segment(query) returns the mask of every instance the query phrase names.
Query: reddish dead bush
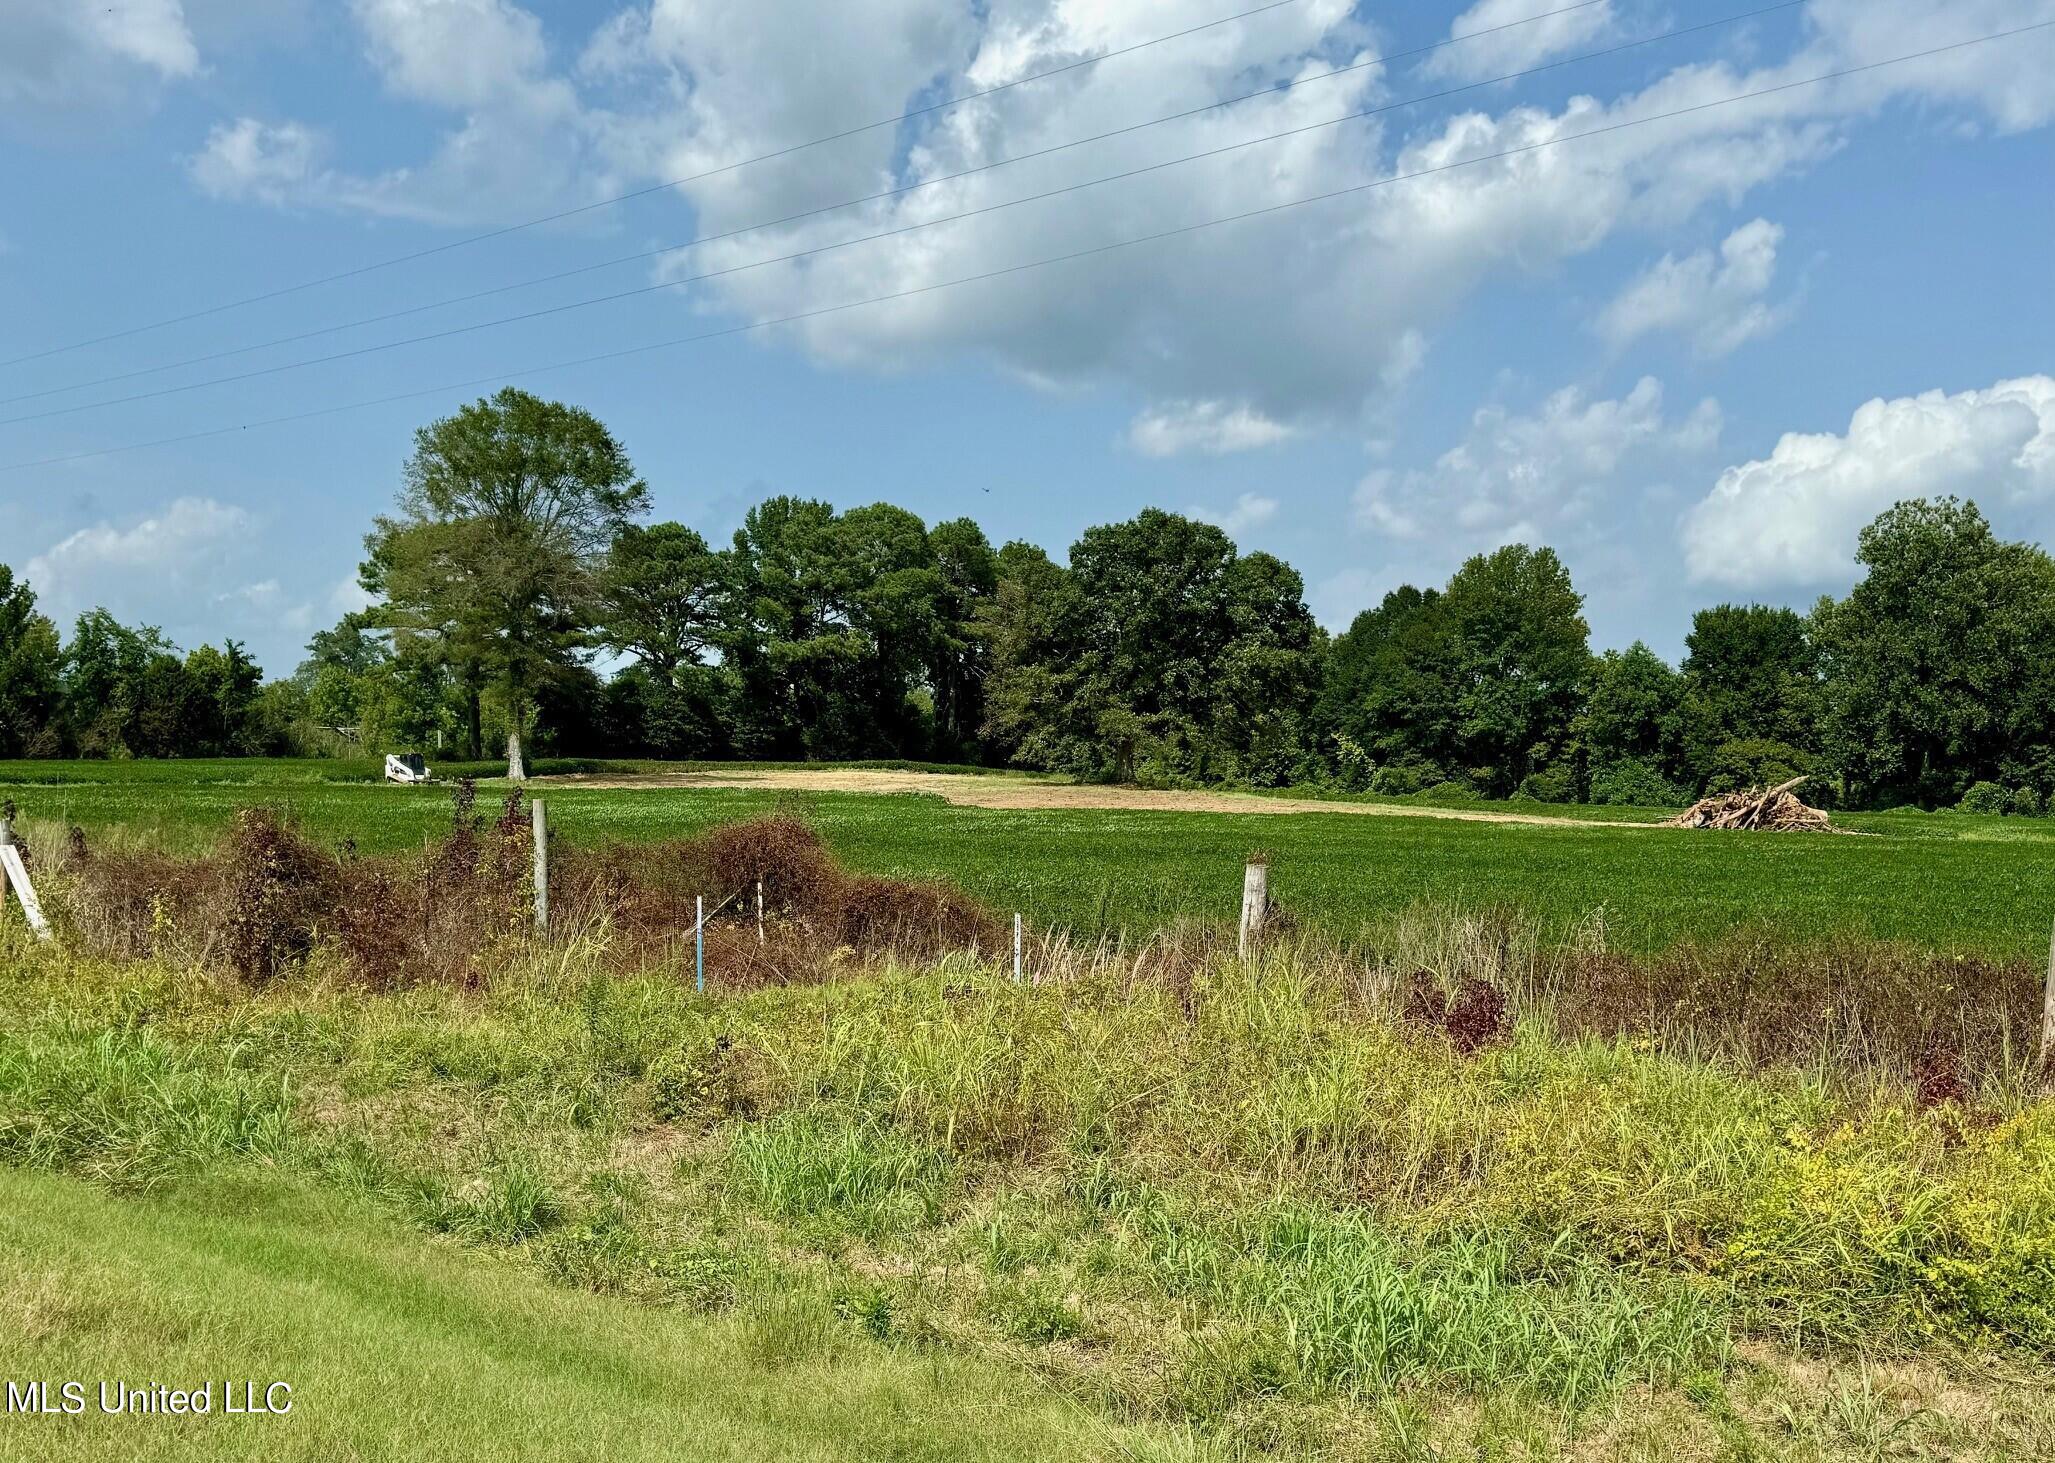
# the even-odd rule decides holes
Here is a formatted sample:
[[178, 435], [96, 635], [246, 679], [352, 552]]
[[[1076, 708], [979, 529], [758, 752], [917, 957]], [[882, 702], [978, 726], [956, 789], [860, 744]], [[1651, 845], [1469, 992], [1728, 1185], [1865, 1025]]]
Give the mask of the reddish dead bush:
[[1460, 1055], [1470, 1055], [1503, 1038], [1508, 1030], [1506, 997], [1486, 980], [1466, 978], [1451, 997], [1428, 971], [1419, 971], [1411, 979], [1403, 1012], [1409, 1023], [1441, 1032]]
[[230, 830], [224, 857], [227, 908], [221, 931], [224, 957], [231, 968], [247, 982], [270, 981], [289, 965], [303, 961], [313, 946], [316, 924], [333, 905], [335, 865], [265, 809], [247, 809], [238, 813]]
[[762, 883], [766, 908], [775, 912], [816, 918], [839, 905], [845, 878], [816, 832], [804, 822], [788, 816], [772, 816], [735, 823], [714, 829], [698, 841], [698, 851], [716, 898], [752, 904], [757, 883]]
[[1972, 1093], [1963, 1076], [1960, 1060], [1955, 1052], [1943, 1047], [1934, 1047], [1925, 1052], [1915, 1064], [1912, 1073], [1916, 1103], [1923, 1110], [1939, 1107], [1950, 1103], [1965, 1107], [1971, 1101]]

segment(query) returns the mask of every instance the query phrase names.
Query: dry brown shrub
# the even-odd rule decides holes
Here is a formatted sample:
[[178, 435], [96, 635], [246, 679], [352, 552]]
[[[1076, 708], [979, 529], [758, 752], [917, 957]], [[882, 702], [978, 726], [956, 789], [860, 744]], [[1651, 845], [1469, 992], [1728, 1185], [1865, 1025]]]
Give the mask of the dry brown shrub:
[[221, 926], [222, 955], [232, 970], [247, 982], [269, 981], [306, 957], [314, 943], [316, 926], [333, 906], [335, 865], [266, 809], [245, 809], [236, 815], [226, 843], [223, 873], [227, 903]]
[[1761, 1065], [1829, 1060], [1843, 1066], [1880, 1067], [1906, 1074], [1936, 1051], [1950, 1052], [1962, 1077], [1973, 1080], [2015, 1067], [2029, 1048], [2040, 1003], [2040, 975], [2029, 962], [1940, 955], [1876, 941], [1851, 940], [1798, 945], [1768, 932], [1735, 931], [1715, 942], [1679, 944], [1652, 956], [1631, 956], [1612, 951], [1568, 951], [1552, 976], [1556, 1020], [1570, 1034], [1636, 1035]]
[[859, 876], [848, 884], [842, 903], [840, 924], [842, 943], [860, 950], [887, 950], [916, 958], [931, 958], [950, 951], [973, 950], [996, 954], [1005, 939], [998, 919], [947, 885]]
[[178, 859], [158, 852], [131, 851], [97, 856], [65, 867], [60, 897], [65, 916], [90, 950], [116, 958], [141, 959], [157, 956], [188, 959], [208, 954], [209, 937], [219, 924], [222, 890], [221, 869], [213, 863]]
[[840, 904], [845, 877], [815, 830], [795, 817], [778, 815], [729, 824], [710, 831], [697, 844], [716, 899], [734, 899], [738, 905], [753, 900], [756, 885], [761, 880], [767, 910], [804, 917], [819, 917]]

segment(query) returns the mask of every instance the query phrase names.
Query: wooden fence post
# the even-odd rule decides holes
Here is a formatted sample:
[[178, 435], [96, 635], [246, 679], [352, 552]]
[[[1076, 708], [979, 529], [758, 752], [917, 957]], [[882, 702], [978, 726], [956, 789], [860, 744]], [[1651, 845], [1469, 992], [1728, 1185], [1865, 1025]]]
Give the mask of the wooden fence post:
[[542, 800], [534, 798], [531, 803], [533, 858], [533, 871], [534, 921], [538, 934], [547, 935], [549, 920], [548, 895], [548, 831], [545, 806]]
[[703, 896], [695, 896], [695, 991], [703, 995], [705, 988], [704, 939], [703, 935], [704, 921]]
[[1022, 915], [1015, 911], [1013, 918], [1013, 981], [1020, 984], [1022, 978], [1023, 945]]
[[39, 939], [47, 941], [53, 938], [51, 929], [42, 912], [39, 900], [29, 879], [26, 865], [13, 832], [14, 805], [10, 799], [0, 810], [0, 914], [4, 914], [6, 897], [10, 883], [19, 900], [30, 928]]
[[766, 944], [764, 922], [764, 899], [763, 882], [760, 878], [756, 881], [755, 894], [755, 903], [756, 925], [760, 948]]
[[1267, 862], [1251, 861], [1246, 866], [1238, 935], [1238, 955], [1245, 962], [1257, 951], [1267, 910]]

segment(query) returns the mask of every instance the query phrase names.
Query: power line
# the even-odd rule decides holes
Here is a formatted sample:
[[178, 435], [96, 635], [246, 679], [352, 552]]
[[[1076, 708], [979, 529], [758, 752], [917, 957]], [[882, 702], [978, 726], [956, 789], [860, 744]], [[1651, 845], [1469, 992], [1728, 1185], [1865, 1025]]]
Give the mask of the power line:
[[1195, 223], [953, 279], [704, 332], [419, 389], [169, 437], [0, 466], [2, 474], [223, 436], [606, 362], [782, 326], [1062, 264], [1355, 195], [1372, 190], [1688, 116], [2055, 27], [2053, 19], [1747, 92], [1421, 169]]
[[[898, 197], [1002, 168], [1230, 107], [1252, 99], [1278, 95], [1303, 85], [1327, 81], [1372, 67], [1436, 51], [1458, 43], [1564, 13], [1557, 10], [1403, 51], [1369, 58], [1188, 109], [896, 187], [668, 245], [494, 287], [226, 349], [0, 399], [0, 407], [150, 376], [388, 322], [673, 254], [838, 211]], [[1779, 0], [1755, 9], [1672, 30], [1619, 45], [1562, 58], [1506, 74], [1350, 114], [1335, 121], [1352, 120], [1531, 77], [1544, 72], [1605, 57], [1650, 44], [1732, 24], [1804, 5], [1809, 0]], [[704, 275], [650, 287], [673, 287], [709, 277]], [[1258, 143], [1292, 135], [1288, 131], [1253, 140]], [[960, 214], [926, 221], [931, 224], [972, 216]], [[35, 414], [4, 419], [11, 422], [37, 419]], [[599, 298], [598, 303], [647, 290]], [[533, 317], [509, 316], [509, 322]], [[131, 397], [96, 404], [110, 405]], [[414, 341], [390, 342], [394, 347]]]
[[[748, 157], [684, 177], [630, 191], [590, 203], [488, 230], [441, 244], [179, 315], [0, 362], [1, 369], [187, 322], [419, 260], [582, 215], [926, 116], [980, 99], [1291, 5], [1300, 0], [1267, 0], [1263, 4], [1152, 39], [1105, 51], [1008, 81], [908, 110], [896, 115]], [[1601, 0], [1583, 0], [1565, 10], [1585, 9]]]
[[[671, 290], [751, 270], [794, 261], [1027, 205], [1308, 133], [1624, 52], [1790, 7], [1805, 0], [1781, 0], [1777, 4], [1643, 38], [1429, 94], [1388, 103], [1021, 197], [723, 268], [413, 336], [101, 400], [0, 417], [0, 426], [19, 424], [195, 391], [367, 356]], [[46, 392], [9, 400], [26, 400], [57, 393]]]

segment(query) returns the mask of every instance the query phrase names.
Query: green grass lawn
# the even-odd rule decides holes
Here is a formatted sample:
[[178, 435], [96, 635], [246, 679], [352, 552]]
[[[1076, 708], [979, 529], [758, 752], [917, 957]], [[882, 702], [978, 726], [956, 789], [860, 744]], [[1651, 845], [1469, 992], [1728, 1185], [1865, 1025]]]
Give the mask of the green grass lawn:
[[[1643, 949], [1759, 923], [1805, 938], [1860, 934], [2015, 959], [2044, 952], [2055, 903], [2055, 822], [1914, 813], [1844, 816], [1871, 837], [1758, 836], [1348, 815], [986, 810], [951, 806], [939, 798], [712, 789], [598, 789], [537, 783], [559, 835], [573, 840], [645, 842], [694, 833], [716, 823], [779, 809], [802, 813], [853, 867], [885, 875], [948, 878], [1002, 912], [1019, 910], [1037, 924], [1140, 935], [1176, 917], [1233, 918], [1245, 858], [1258, 850], [1273, 856], [1272, 890], [1298, 918], [1344, 937], [1421, 900], [1528, 908], [1557, 936], [1601, 917], [1616, 944]], [[282, 808], [320, 841], [350, 839], [367, 851], [418, 846], [447, 826], [448, 790], [331, 780], [364, 772], [353, 764], [223, 761], [184, 763], [0, 763], [0, 796], [15, 798], [33, 828], [71, 823], [173, 846], [212, 838], [242, 806]]]
[[[338, 1201], [258, 1176], [188, 1184], [151, 1199], [118, 1199], [77, 1180], [0, 1169], [0, 1346], [6, 1379], [87, 1382], [84, 1416], [0, 1416], [0, 1457], [28, 1459], [388, 1459], [994, 1460], [1146, 1455], [1148, 1436], [1092, 1420], [1016, 1371], [883, 1348], [841, 1330], [794, 1326], [773, 1311], [713, 1320], [550, 1288], [525, 1268], [429, 1242]], [[213, 1381], [213, 1414], [203, 1417], [99, 1415], [98, 1380], [181, 1386]], [[286, 1381], [292, 1409], [284, 1416], [223, 1416], [221, 1383]]]

